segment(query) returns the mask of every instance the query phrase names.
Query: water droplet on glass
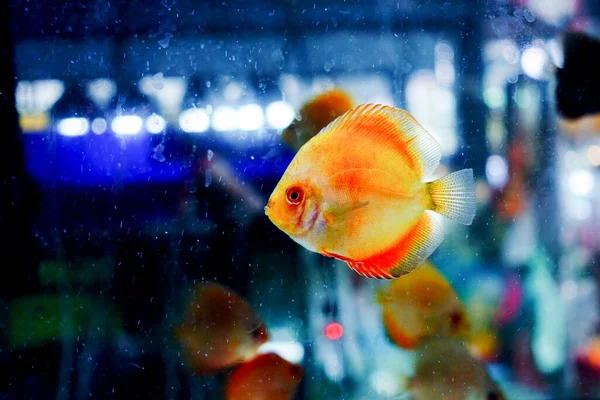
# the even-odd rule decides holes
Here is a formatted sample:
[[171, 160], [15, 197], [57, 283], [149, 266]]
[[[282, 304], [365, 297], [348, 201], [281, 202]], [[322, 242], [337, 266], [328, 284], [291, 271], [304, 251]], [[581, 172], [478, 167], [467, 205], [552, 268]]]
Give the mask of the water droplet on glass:
[[163, 154], [164, 149], [164, 145], [162, 144], [158, 144], [154, 150], [153, 159], [154, 159], [160, 162], [164, 162], [166, 159], [166, 158]]
[[196, 179], [192, 179], [190, 180], [186, 180], [186, 186], [189, 193], [193, 193], [192, 194], [196, 192], [198, 188], [197, 181]]
[[285, 58], [281, 49], [276, 49], [278, 50], [273, 51], [271, 55], [271, 59], [274, 64], [280, 69], [282, 69], [285, 65]]
[[159, 90], [163, 89], [164, 85], [164, 76], [162, 72], [155, 74], [152, 78], [152, 85], [155, 90]]
[[523, 13], [523, 17], [524, 17], [526, 21], [531, 23], [535, 21], [536, 17], [536, 14], [532, 11], [530, 9], [526, 9]]
[[324, 70], [327, 72], [330, 72], [331, 70], [335, 65], [335, 60], [331, 60], [331, 61], [326, 62], [324, 66]]
[[170, 33], [166, 33], [165, 36], [165, 38], [161, 40], [159, 40], [159, 44], [162, 48], [166, 48], [169, 46], [170, 42], [170, 40], [173, 36], [174, 35]]
[[205, 173], [205, 187], [209, 187], [212, 182], [212, 171], [210, 170], [206, 170]]

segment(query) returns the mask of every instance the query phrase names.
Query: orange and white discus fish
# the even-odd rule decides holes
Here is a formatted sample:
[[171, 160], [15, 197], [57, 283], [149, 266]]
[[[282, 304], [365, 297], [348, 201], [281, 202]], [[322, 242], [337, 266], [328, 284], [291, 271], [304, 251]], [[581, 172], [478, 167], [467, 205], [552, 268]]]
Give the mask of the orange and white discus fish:
[[475, 195], [472, 169], [464, 169], [434, 181], [429, 181], [441, 161], [440, 144], [406, 111], [389, 106], [376, 104], [363, 104], [337, 118], [303, 146], [299, 150], [271, 195], [264, 212], [275, 225], [308, 250], [344, 261], [356, 272], [369, 278], [390, 279], [409, 273], [430, 256], [443, 240], [443, 222], [442, 215], [465, 225], [470, 225], [475, 215]]

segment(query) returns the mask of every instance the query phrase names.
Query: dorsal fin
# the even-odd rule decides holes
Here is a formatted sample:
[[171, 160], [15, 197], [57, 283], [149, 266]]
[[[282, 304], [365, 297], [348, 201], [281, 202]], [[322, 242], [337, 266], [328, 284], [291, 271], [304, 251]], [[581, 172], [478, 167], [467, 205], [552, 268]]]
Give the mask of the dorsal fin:
[[352, 137], [361, 134], [376, 136], [385, 136], [384, 140], [391, 140], [399, 144], [398, 148], [408, 159], [420, 178], [424, 180], [430, 179], [440, 162], [441, 156], [441, 149], [439, 143], [407, 112], [401, 109], [386, 105], [369, 103], [359, 105], [336, 119], [320, 131], [319, 135], [340, 130], [349, 130], [354, 131]]

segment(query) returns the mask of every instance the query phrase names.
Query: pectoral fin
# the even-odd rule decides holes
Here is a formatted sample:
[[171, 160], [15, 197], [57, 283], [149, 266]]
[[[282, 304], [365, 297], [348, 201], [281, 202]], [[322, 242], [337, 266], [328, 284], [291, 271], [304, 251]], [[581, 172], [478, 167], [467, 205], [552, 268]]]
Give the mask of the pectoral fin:
[[343, 205], [337, 206], [331, 206], [326, 209], [323, 214], [326, 222], [330, 225], [332, 225], [345, 218], [353, 211], [366, 207], [370, 203], [367, 201], [356, 203], [348, 203]]

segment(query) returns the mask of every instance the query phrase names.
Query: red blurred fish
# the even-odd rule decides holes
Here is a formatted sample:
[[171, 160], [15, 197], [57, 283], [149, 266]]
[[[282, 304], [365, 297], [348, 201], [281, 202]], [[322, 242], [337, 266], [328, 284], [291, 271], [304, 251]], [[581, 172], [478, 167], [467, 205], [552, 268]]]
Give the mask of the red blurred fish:
[[241, 365], [233, 371], [227, 382], [225, 394], [225, 400], [292, 400], [294, 397], [304, 373], [303, 369], [300, 365], [292, 364], [274, 353], [269, 353], [260, 355], [254, 359]]
[[269, 336], [264, 323], [251, 305], [230, 289], [216, 283], [200, 283], [195, 286], [195, 294], [185, 313], [183, 322], [176, 329], [176, 336], [181, 343], [183, 356], [188, 366], [193, 373], [201, 375], [206, 374], [214, 374], [220, 370], [254, 358], [257, 354], [258, 348], [267, 341]]
[[508, 164], [509, 176], [507, 184], [500, 190], [496, 206], [498, 216], [502, 219], [511, 221], [515, 218], [522, 214], [527, 206], [529, 196], [527, 188], [528, 173], [531, 157], [527, 149], [526, 143], [524, 137], [516, 137], [509, 145]]

